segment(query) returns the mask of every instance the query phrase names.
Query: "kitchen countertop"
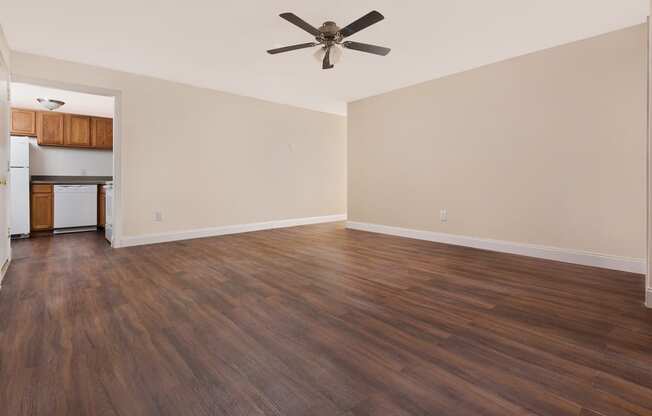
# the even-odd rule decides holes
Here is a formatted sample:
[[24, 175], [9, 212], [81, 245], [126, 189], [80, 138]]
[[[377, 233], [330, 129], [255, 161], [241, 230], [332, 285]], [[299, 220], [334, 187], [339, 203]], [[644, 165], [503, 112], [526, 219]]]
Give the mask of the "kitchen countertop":
[[36, 184], [63, 184], [67, 185], [78, 184], [82, 185], [103, 184], [113, 181], [112, 176], [39, 176], [35, 175], [31, 177], [31, 183]]

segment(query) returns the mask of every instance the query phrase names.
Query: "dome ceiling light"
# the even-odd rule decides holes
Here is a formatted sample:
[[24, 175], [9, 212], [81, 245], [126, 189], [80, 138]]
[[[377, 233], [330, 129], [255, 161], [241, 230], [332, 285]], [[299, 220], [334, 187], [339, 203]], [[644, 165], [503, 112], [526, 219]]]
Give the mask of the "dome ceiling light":
[[38, 98], [37, 100], [39, 104], [43, 105], [42, 106], [50, 111], [56, 110], [65, 104], [66, 103], [60, 100], [59, 100], [44, 98]]

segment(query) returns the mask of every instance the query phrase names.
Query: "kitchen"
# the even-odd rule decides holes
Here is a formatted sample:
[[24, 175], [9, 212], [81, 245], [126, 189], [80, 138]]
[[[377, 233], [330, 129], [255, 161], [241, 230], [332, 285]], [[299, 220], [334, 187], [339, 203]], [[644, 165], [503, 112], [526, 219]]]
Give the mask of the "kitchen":
[[112, 238], [113, 161], [113, 128], [114, 98], [15, 82], [12, 85], [10, 125], [11, 132], [10, 153], [10, 198], [11, 202], [10, 227], [12, 238], [25, 238], [84, 232], [102, 232], [110, 245]]

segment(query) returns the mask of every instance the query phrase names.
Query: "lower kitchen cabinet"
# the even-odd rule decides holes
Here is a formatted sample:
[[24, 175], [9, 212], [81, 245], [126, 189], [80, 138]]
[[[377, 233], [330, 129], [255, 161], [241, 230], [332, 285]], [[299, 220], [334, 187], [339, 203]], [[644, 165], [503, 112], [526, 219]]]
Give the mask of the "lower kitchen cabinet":
[[54, 208], [53, 185], [49, 184], [32, 184], [31, 189], [31, 227], [32, 231], [39, 231], [52, 230], [54, 225]]
[[106, 222], [106, 195], [105, 191], [104, 186], [98, 185], [98, 227], [104, 227]]

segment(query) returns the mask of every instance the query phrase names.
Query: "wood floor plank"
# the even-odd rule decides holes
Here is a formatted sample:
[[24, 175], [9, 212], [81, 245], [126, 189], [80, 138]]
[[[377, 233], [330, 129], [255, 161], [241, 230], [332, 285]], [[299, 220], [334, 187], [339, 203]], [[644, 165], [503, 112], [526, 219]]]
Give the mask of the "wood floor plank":
[[639, 275], [344, 229], [343, 224], [323, 224], [112, 250], [100, 234], [90, 233], [35, 238], [13, 242], [13, 260], [0, 292], [0, 413], [11, 415], [255, 415], [413, 416], [440, 414], [471, 415], [570, 415], [575, 416], [652, 415], [652, 312], [643, 307], [643, 277]]

